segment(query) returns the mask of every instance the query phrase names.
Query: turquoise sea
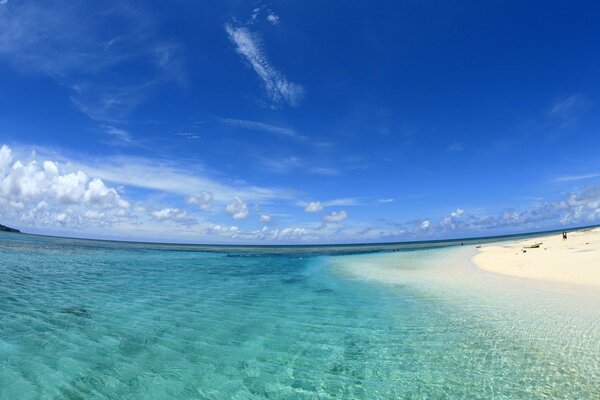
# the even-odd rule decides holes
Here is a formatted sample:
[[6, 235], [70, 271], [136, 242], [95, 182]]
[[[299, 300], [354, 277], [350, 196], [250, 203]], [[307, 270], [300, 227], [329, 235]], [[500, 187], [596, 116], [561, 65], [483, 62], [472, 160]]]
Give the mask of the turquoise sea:
[[469, 264], [470, 257], [476, 250], [471, 241], [460, 247], [443, 243], [381, 246], [293, 247], [236, 247], [185, 246], [76, 240], [17, 234], [0, 234], [0, 399], [470, 399], [600, 399], [600, 303], [595, 290], [519, 280], [485, 273]]

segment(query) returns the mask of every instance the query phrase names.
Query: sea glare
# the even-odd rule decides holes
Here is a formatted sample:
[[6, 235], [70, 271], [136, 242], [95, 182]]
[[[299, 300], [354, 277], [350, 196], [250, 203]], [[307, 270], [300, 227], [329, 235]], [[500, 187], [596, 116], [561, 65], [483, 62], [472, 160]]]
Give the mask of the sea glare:
[[474, 244], [428, 248], [427, 243], [417, 245], [317, 247], [241, 247], [179, 246], [78, 240], [4, 233], [0, 235], [0, 399], [443, 399], [600, 399], [600, 302], [597, 290], [515, 279], [478, 271], [469, 261], [476, 250]]

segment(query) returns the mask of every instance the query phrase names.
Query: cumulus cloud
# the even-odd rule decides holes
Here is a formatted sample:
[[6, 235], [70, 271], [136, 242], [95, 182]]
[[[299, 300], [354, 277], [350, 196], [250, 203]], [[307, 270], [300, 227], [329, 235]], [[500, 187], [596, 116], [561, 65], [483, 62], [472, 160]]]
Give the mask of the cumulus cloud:
[[588, 188], [578, 193], [573, 193], [569, 194], [566, 200], [556, 203], [554, 207], [563, 212], [561, 222], [565, 224], [597, 221], [600, 217], [600, 185], [588, 187]]
[[243, 219], [247, 218], [248, 214], [248, 209], [247, 204], [242, 201], [239, 196], [235, 196], [235, 202], [230, 204], [226, 206], [226, 212], [231, 215], [235, 219]]
[[191, 205], [197, 205], [200, 209], [205, 210], [212, 208], [212, 203], [214, 197], [212, 193], [207, 191], [203, 191], [197, 196], [189, 196], [186, 200], [187, 203]]
[[299, 202], [298, 204], [304, 207], [304, 211], [310, 213], [317, 212], [321, 211], [327, 207], [336, 206], [354, 206], [360, 204], [358, 199], [354, 198], [340, 198], [322, 202], [321, 201]]
[[429, 228], [431, 224], [429, 220], [424, 220], [423, 222], [422, 220], [421, 226], [420, 224], [421, 228], [421, 229], [425, 230]]
[[115, 215], [118, 210], [127, 210], [130, 206], [129, 202], [122, 198], [117, 189], [107, 186], [100, 178], [91, 178], [84, 172], [80, 170], [72, 172], [62, 171], [60, 166], [55, 162], [46, 160], [41, 163], [34, 159], [24, 162], [13, 159], [12, 150], [9, 146], [3, 145], [0, 149], [0, 207], [6, 215], [12, 215], [17, 221], [45, 221], [49, 223], [53, 221], [64, 225], [70, 221], [83, 222], [85, 218], [92, 220], [105, 219], [107, 211]]
[[348, 217], [348, 215], [345, 211], [341, 210], [343, 211], [335, 212], [335, 211], [327, 215], [326, 215], [321, 218], [323, 222], [328, 223], [337, 223], [346, 220]]
[[458, 207], [455, 211], [451, 212], [451, 214], [443, 219], [442, 224], [446, 226], [446, 227], [455, 228], [455, 223], [461, 216], [464, 212], [464, 210], [459, 208]]
[[279, 229], [264, 227], [262, 229], [255, 231], [249, 233], [246, 237], [252, 240], [271, 241], [275, 242], [279, 241], [288, 242], [292, 242], [316, 240], [319, 237], [315, 233], [308, 229], [301, 227], [287, 227]]
[[304, 211], [307, 212], [312, 213], [321, 211], [325, 208], [324, 207], [319, 201], [312, 201], [305, 205]]
[[212, 235], [224, 236], [229, 238], [236, 239], [240, 231], [237, 226], [225, 226], [217, 224], [207, 228], [207, 234]]
[[241, 55], [263, 82], [268, 96], [277, 105], [285, 103], [292, 106], [297, 106], [304, 95], [304, 90], [302, 86], [291, 82], [280, 72], [272, 66], [265, 54], [261, 40], [257, 34], [253, 33], [244, 27], [237, 27], [227, 24], [225, 28], [230, 40], [236, 47], [236, 52]]
[[164, 220], [179, 220], [183, 219], [187, 217], [187, 212], [183, 210], [175, 208], [166, 208], [152, 212], [152, 217], [157, 220], [163, 221]]
[[275, 14], [271, 13], [272, 14], [267, 15], [266, 20], [267, 18], [267, 21], [274, 25], [277, 25], [279, 22], [279, 16]]
[[95, 178], [91, 179], [82, 171], [67, 173], [61, 173], [57, 164], [51, 161], [44, 161], [41, 166], [35, 159], [24, 164], [18, 160], [13, 162], [11, 149], [4, 144], [0, 149], [0, 198], [8, 201], [29, 203], [44, 201], [52, 201], [65, 204], [83, 204], [100, 208], [129, 208], [129, 203], [121, 197], [115, 189], [107, 187], [101, 179]]
[[259, 218], [259, 222], [260, 222], [264, 224], [268, 224], [272, 222], [272, 217], [269, 215], [265, 214], [261, 214]]

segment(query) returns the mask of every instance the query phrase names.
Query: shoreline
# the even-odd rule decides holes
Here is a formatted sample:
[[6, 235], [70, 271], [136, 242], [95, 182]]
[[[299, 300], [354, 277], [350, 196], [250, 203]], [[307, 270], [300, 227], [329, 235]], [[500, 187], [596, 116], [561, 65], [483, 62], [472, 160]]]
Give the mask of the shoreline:
[[481, 270], [507, 276], [544, 281], [600, 287], [600, 228], [589, 228], [566, 233], [568, 238], [564, 241], [560, 234], [539, 236], [526, 239], [508, 242], [502, 244], [482, 245], [478, 252], [472, 259], [473, 264]]

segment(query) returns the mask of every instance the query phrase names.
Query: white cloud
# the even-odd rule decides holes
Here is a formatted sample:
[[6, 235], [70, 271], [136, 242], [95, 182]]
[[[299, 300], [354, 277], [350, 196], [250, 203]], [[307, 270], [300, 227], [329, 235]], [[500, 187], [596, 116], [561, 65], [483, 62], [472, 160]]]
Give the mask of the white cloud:
[[378, 199], [377, 202], [383, 204], [387, 203], [391, 203], [395, 201], [395, 199], [393, 198], [380, 198], [382, 199]]
[[278, 242], [276, 241], [292, 242], [316, 240], [319, 237], [308, 229], [301, 227], [288, 227], [280, 229], [275, 228], [273, 229], [266, 227], [264, 227], [260, 230], [252, 232], [248, 235], [249, 238], [254, 240], [271, 241]]
[[211, 209], [214, 196], [211, 192], [203, 191], [197, 196], [189, 196], [185, 201], [189, 204], [198, 206], [200, 209], [205, 210]]
[[115, 188], [109, 187], [99, 178], [91, 178], [84, 172], [80, 170], [69, 172], [63, 170], [62, 166], [52, 161], [39, 162], [34, 158], [25, 163], [13, 159], [12, 149], [5, 145], [0, 148], [0, 209], [4, 217], [21, 223], [32, 224], [49, 224], [56, 223], [63, 225], [74, 223], [80, 225], [90, 221], [107, 219], [109, 214], [113, 217], [119, 211], [123, 211], [131, 208], [129, 202], [122, 198]]
[[95, 178], [89, 182], [88, 187], [84, 194], [84, 199], [85, 201], [102, 208], [109, 208], [117, 206], [118, 207], [125, 208], [129, 207], [129, 203], [121, 198], [115, 189], [106, 187], [104, 183], [101, 179]]
[[91, 220], [98, 220], [103, 219], [106, 217], [105, 213], [94, 210], [89, 210], [85, 213], [85, 217]]
[[311, 201], [305, 206], [304, 211], [307, 212], [312, 213], [321, 211], [325, 207], [318, 201]]
[[335, 199], [323, 202], [318, 201], [304, 202], [299, 202], [298, 204], [304, 207], [304, 212], [317, 212], [322, 211], [325, 207], [338, 206], [354, 206], [359, 204], [357, 198], [338, 198], [340, 199]]
[[152, 217], [157, 220], [163, 221], [164, 220], [179, 220], [183, 219], [187, 217], [187, 212], [183, 210], [175, 208], [165, 208], [160, 210], [152, 212]]
[[459, 208], [458, 207], [455, 211], [451, 212], [451, 217], [454, 218], [459, 218], [464, 212], [464, 210]]
[[178, 194], [188, 198], [193, 197], [202, 198], [198, 194], [198, 190], [213, 194], [213, 202], [224, 204], [237, 195], [249, 201], [258, 203], [275, 199], [282, 200], [293, 198], [291, 191], [272, 188], [224, 184], [206, 176], [204, 170], [197, 166], [191, 167], [165, 160], [123, 156], [106, 156], [98, 159], [90, 157], [80, 160], [65, 157], [42, 148], [38, 148], [38, 153], [61, 160], [72, 168], [83, 171], [98, 178], [118, 184]]
[[335, 212], [336, 211], [324, 216], [321, 218], [323, 222], [328, 223], [337, 223], [345, 220], [348, 218], [348, 214], [345, 211]]
[[207, 234], [212, 235], [216, 235], [223, 236], [235, 239], [239, 235], [240, 229], [236, 226], [223, 226], [217, 224], [207, 228]]
[[41, 166], [35, 159], [24, 164], [18, 160], [13, 162], [11, 149], [4, 144], [0, 149], [0, 197], [9, 201], [18, 202], [37, 203], [41, 201], [52, 201], [65, 204], [81, 204], [101, 208], [129, 208], [129, 203], [121, 198], [114, 188], [108, 188], [101, 179], [96, 178], [90, 179], [84, 172], [80, 171], [69, 173], [61, 173], [58, 165], [51, 161], [44, 161]]
[[421, 229], [425, 230], [429, 228], [431, 224], [429, 220], [426, 220], [422, 221], [421, 225]]
[[237, 27], [227, 24], [225, 28], [231, 42], [235, 44], [236, 50], [250, 65], [263, 82], [268, 95], [275, 104], [279, 104], [286, 103], [292, 106], [297, 106], [304, 94], [304, 90], [302, 86], [288, 81], [285, 76], [271, 65], [264, 52], [260, 38], [245, 27]]
[[358, 203], [358, 199], [354, 198], [338, 198], [340, 199], [335, 199], [328, 201], [324, 202], [323, 205], [327, 207], [334, 206], [350, 206], [357, 205]]
[[267, 15], [266, 20], [267, 18], [267, 21], [274, 25], [277, 25], [279, 22], [279, 16], [275, 14], [271, 13], [272, 14]]
[[226, 206], [226, 211], [235, 219], [243, 219], [247, 218], [248, 214], [248, 209], [247, 204], [243, 202], [239, 196], [235, 196], [235, 202]]
[[252, 10], [251, 18], [250, 16], [251, 21], [255, 21], [262, 10], [262, 7], [257, 7]]
[[464, 212], [464, 210], [459, 208], [458, 207], [455, 211], [451, 212], [451, 214], [443, 219], [442, 224], [447, 227], [453, 229], [457, 228], [455, 224]]
[[265, 214], [261, 214], [259, 218], [259, 222], [264, 223], [262, 224], [267, 224], [271, 223], [272, 219], [273, 218], [269, 215]]

